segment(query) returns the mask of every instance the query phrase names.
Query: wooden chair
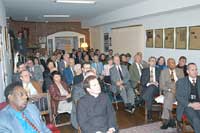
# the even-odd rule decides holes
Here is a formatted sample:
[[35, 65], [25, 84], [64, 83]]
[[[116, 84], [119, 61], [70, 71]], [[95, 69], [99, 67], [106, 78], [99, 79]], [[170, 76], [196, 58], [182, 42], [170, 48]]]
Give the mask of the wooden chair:
[[36, 96], [30, 98], [29, 101], [36, 105], [40, 112], [42, 117], [43, 117], [43, 119], [46, 123], [45, 115], [49, 115], [50, 123], [52, 120], [52, 114], [51, 110], [50, 97], [49, 93], [41, 93], [37, 95], [34, 95]]

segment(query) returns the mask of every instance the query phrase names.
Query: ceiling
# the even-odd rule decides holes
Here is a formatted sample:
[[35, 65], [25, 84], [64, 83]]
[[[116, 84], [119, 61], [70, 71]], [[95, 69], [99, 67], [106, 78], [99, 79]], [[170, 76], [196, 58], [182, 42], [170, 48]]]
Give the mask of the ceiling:
[[[55, 22], [74, 21], [80, 21], [95, 17], [96, 16], [127, 6], [132, 5], [145, 0], [96, 0], [96, 4], [92, 5], [84, 4], [70, 4], [58, 3], [52, 2], [55, 0], [3, 0], [6, 9], [6, 13], [7, 17], [13, 17], [11, 18], [15, 20], [24, 21], [26, 16], [27, 18], [28, 16], [28, 21], [43, 21], [41, 22], [47, 21], [51, 22], [51, 21]], [[56, 14], [69, 15], [72, 17], [66, 18], [43, 18], [43, 15], [47, 15], [46, 14], [54, 15]]]

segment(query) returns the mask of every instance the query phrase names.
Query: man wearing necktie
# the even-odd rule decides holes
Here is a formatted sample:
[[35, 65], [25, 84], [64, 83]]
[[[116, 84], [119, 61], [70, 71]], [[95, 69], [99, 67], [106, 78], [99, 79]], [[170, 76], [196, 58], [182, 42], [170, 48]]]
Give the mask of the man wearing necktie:
[[160, 69], [156, 67], [155, 66], [156, 62], [156, 58], [152, 56], [153, 57], [150, 57], [148, 61], [149, 61], [149, 67], [143, 69], [142, 72], [141, 78], [140, 80], [142, 87], [142, 94], [141, 94], [143, 99], [144, 99], [146, 104], [145, 105], [147, 109], [147, 117], [148, 121], [152, 121], [152, 105], [154, 97], [154, 96], [159, 95], [159, 85]]
[[184, 113], [187, 117], [192, 126], [195, 131], [195, 133], [199, 133], [200, 129], [199, 122], [200, 124], [200, 77], [198, 77], [198, 73], [197, 66], [195, 63], [189, 63], [187, 69], [188, 76], [183, 78], [179, 80], [178, 81], [176, 84], [177, 91], [176, 92], [176, 97], [178, 102], [177, 111], [177, 120], [181, 121], [182, 116]]
[[0, 132], [3, 133], [17, 133], [15, 132], [24, 133], [51, 133], [51, 132], [46, 126], [44, 122], [42, 121], [39, 110], [37, 109], [35, 105], [31, 104], [28, 104], [27, 97], [28, 99], [26, 91], [24, 90], [22, 86], [18, 81], [7, 86], [4, 93], [8, 104], [5, 108], [0, 111]]
[[120, 94], [122, 98], [125, 105], [125, 111], [130, 112], [128, 113], [133, 113], [135, 109], [134, 107], [135, 101], [134, 102], [135, 95], [133, 91], [133, 89], [130, 84], [130, 76], [128, 70], [126, 66], [120, 65], [120, 60], [118, 55], [115, 55], [114, 57], [114, 61], [115, 65], [110, 69], [111, 80], [112, 86], [112, 90], [115, 94], [118, 91]]
[[163, 119], [163, 126], [162, 124], [161, 129], [167, 129], [169, 127], [174, 127], [176, 126], [175, 121], [173, 118], [172, 112], [173, 104], [175, 101], [176, 89], [176, 85], [175, 85], [177, 80], [184, 77], [184, 74], [182, 70], [178, 68], [176, 68], [175, 60], [173, 58], [169, 58], [167, 61], [167, 63], [168, 69], [163, 70], [161, 73], [159, 82], [160, 88], [164, 95], [163, 111], [162, 114], [161, 118]]
[[103, 63], [101, 62], [99, 62], [98, 55], [95, 55], [94, 57], [94, 61], [91, 65], [91, 67], [95, 69], [97, 74], [97, 76], [101, 78], [103, 69]]

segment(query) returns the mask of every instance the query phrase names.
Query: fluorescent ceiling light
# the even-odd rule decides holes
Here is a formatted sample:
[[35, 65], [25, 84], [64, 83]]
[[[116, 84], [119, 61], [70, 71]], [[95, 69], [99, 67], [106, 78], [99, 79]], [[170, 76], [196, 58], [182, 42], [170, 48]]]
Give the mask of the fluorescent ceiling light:
[[67, 3], [80, 4], [95, 4], [96, 2], [97, 1], [91, 0], [86, 0], [88, 1], [80, 0], [55, 0], [55, 2], [60, 3]]
[[69, 15], [45, 15], [42, 17], [47, 17], [56, 18], [61, 17], [65, 18], [66, 17], [67, 18], [71, 16]]

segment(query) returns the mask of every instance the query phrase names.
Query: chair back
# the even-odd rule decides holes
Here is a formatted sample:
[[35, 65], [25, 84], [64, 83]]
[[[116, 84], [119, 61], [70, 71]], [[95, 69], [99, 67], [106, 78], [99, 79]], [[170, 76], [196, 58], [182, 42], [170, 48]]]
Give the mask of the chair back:
[[1, 110], [7, 106], [7, 102], [4, 102], [0, 103], [0, 110]]
[[49, 115], [50, 121], [52, 121], [52, 114], [51, 110], [50, 97], [49, 93], [40, 93], [39, 95], [38, 93], [38, 98], [37, 98], [32, 101], [31, 102], [36, 105], [40, 112], [42, 116], [47, 115]]

